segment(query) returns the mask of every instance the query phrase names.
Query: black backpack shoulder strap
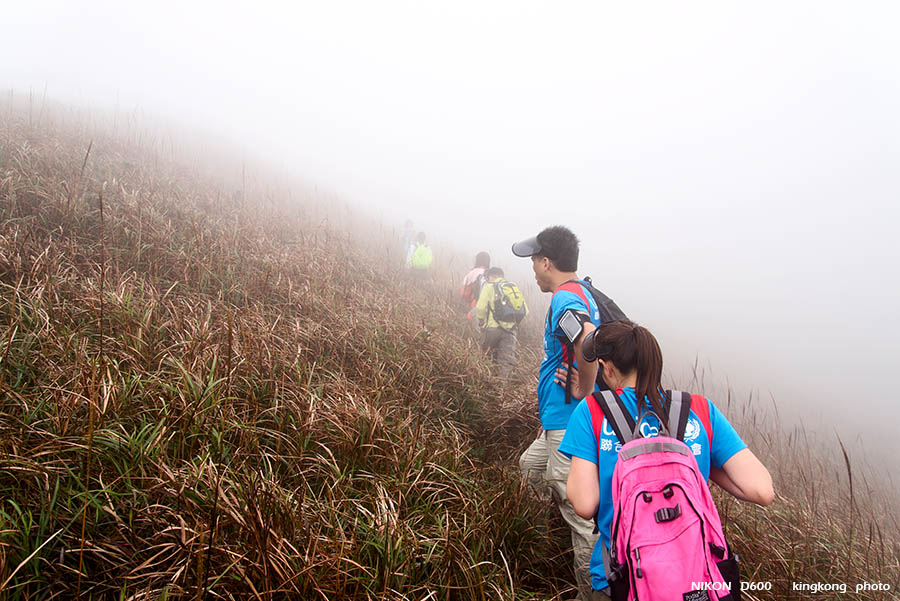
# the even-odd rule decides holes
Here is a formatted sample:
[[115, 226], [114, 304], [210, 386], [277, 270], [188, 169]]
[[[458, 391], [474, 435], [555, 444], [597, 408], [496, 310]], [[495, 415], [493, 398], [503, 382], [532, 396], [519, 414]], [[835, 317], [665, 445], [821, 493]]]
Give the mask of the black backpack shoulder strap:
[[502, 294], [503, 296], [502, 285], [505, 280], [498, 280], [494, 282], [486, 282], [485, 286], [489, 285], [493, 287], [493, 298], [489, 305], [489, 309], [493, 312], [495, 311], [495, 307], [497, 303], [502, 302]]
[[488, 303], [488, 320], [493, 313], [494, 315], [494, 306], [498, 299], [498, 292], [494, 282], [490, 282], [486, 280], [483, 284], [483, 288], [489, 286], [494, 286], [493, 297]]
[[[565, 389], [565, 404], [571, 404], [571, 369], [567, 370]], [[574, 345], [564, 337], [560, 339], [567, 351], [569, 357], [569, 369], [574, 360]], [[551, 301], [548, 309], [546, 323], [547, 331], [551, 333], [555, 330], [552, 323], [552, 314], [553, 308], [551, 295]], [[558, 286], [557, 291], [563, 286], [570, 283], [576, 283], [584, 287], [584, 282], [577, 280], [569, 280]], [[554, 295], [557, 293], [554, 290]]]
[[613, 390], [604, 390], [594, 394], [596, 400], [614, 431], [618, 440], [623, 445], [633, 440], [636, 423], [633, 417], [620, 397]]
[[665, 395], [669, 402], [668, 412], [669, 416], [667, 425], [670, 435], [680, 441], [684, 441], [684, 435], [688, 421], [691, 407], [691, 395], [682, 391], [666, 390]]

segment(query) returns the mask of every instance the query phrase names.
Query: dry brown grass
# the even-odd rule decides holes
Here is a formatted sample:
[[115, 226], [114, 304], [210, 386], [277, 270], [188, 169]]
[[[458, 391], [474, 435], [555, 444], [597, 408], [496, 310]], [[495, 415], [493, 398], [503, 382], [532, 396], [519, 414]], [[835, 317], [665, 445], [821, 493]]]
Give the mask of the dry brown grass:
[[[481, 599], [547, 597], [566, 587], [557, 577], [564, 563], [559, 526], [547, 523], [546, 508], [522, 489], [509, 456], [536, 422], [519, 405], [533, 382], [503, 390], [492, 382], [471, 337], [429, 289], [407, 285], [393, 263], [371, 256], [321, 218], [326, 209], [267, 202], [263, 208], [250, 202], [256, 188], [229, 195], [154, 153], [151, 160], [100, 130], [28, 125], [28, 120], [12, 114], [3, 124], [4, 141], [0, 147], [0, 426], [0, 483], [5, 501], [0, 509], [0, 580], [5, 598], [277, 598]], [[386, 253], [394, 252], [386, 233], [380, 233]]]

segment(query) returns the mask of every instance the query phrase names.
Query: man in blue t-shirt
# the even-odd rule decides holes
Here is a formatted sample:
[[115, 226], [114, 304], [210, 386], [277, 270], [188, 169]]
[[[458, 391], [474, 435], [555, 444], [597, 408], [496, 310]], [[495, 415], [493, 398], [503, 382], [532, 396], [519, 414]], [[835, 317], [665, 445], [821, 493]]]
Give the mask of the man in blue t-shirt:
[[572, 532], [576, 582], [580, 599], [587, 601], [591, 594], [589, 567], [591, 552], [597, 539], [592, 522], [578, 516], [566, 497], [566, 485], [571, 459], [557, 451], [577, 402], [587, 393], [572, 389], [568, 395], [565, 383], [557, 378], [557, 370], [563, 365], [586, 365], [580, 376], [585, 382], [594, 382], [598, 363], [582, 362], [580, 339], [600, 324], [600, 312], [593, 297], [576, 275], [579, 247], [578, 240], [570, 230], [559, 225], [545, 229], [536, 236], [514, 244], [512, 250], [516, 256], [531, 258], [536, 281], [541, 291], [553, 293], [545, 325], [543, 344], [545, 355], [540, 367], [537, 394], [542, 431], [520, 457], [519, 464], [525, 478], [540, 490], [547, 487]]
[[[607, 549], [610, 544], [610, 526], [613, 515], [611, 480], [621, 446], [607, 418], [603, 420], [600, 441], [596, 438], [593, 427], [588, 400], [584, 400], [577, 405], [559, 448], [559, 452], [569, 457], [578, 457], [597, 465], [599, 473], [600, 501], [596, 517], [601, 542]], [[747, 447], [732, 426], [712, 402], [707, 400], [709, 425], [711, 432], [707, 430], [704, 422], [692, 408], [685, 431], [684, 442], [693, 452], [703, 477], [708, 480], [711, 467], [721, 468], [730, 458]], [[593, 590], [602, 591], [608, 586], [604, 570], [601, 545], [596, 545], [590, 560], [590, 570]], [[633, 417], [637, 418], [638, 410], [634, 386], [627, 386], [617, 391]], [[647, 415], [641, 423], [641, 435], [645, 437], [657, 436], [660, 424], [654, 415]]]

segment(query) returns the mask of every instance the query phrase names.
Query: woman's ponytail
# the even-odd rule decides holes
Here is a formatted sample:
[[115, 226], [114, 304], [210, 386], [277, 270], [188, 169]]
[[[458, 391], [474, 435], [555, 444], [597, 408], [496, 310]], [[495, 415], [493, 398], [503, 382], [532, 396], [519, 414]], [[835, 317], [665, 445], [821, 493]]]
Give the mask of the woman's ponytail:
[[594, 349], [598, 358], [610, 361], [623, 375], [637, 371], [636, 394], [639, 404], [643, 403], [643, 399], [649, 399], [651, 409], [665, 422], [667, 418], [663, 405], [664, 400], [660, 384], [662, 369], [662, 357], [660, 348], [655, 338], [647, 329], [628, 320], [618, 320], [601, 324], [593, 337]]
[[662, 357], [660, 348], [654, 336], [644, 326], [634, 325], [632, 332], [635, 340], [636, 348], [637, 377], [636, 394], [638, 399], [649, 399], [653, 411], [663, 420], [667, 421], [667, 415], [664, 411], [662, 404], [664, 400], [661, 390]]

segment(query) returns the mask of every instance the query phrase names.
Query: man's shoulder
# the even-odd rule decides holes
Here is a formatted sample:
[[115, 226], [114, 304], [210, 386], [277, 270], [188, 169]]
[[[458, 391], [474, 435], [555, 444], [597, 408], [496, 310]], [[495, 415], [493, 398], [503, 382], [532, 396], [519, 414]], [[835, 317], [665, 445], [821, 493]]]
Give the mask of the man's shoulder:
[[571, 306], [584, 309], [585, 299], [589, 299], [590, 294], [581, 284], [581, 282], [566, 282], [558, 287], [553, 293], [551, 300], [551, 307], [555, 310], [561, 308], [567, 308]]
[[572, 295], [579, 297], [583, 294], [586, 296], [590, 294], [587, 283], [581, 280], [569, 280], [562, 283], [552, 292], [553, 297], [564, 295]]

